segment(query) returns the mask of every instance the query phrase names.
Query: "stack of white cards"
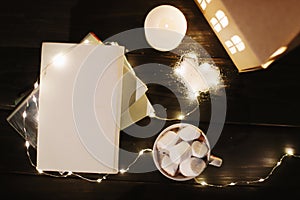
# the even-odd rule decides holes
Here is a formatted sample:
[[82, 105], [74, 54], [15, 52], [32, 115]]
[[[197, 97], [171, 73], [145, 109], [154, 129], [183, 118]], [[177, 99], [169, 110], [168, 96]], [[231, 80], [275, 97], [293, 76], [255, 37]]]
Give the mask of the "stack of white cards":
[[[39, 100], [39, 118], [37, 142], [37, 169], [45, 171], [58, 171], [62, 172], [66, 171], [92, 173], [118, 173], [119, 137], [120, 131], [146, 116], [154, 110], [145, 95], [147, 88], [135, 75], [129, 64], [126, 61], [124, 54], [124, 47], [116, 45], [103, 45], [97, 40], [89, 35], [82, 44], [51, 43], [43, 43], [42, 49]], [[128, 89], [135, 91], [135, 98], [129, 102], [130, 97], [121, 92]], [[123, 79], [123, 74], [129, 72], [127, 79]], [[134, 117], [128, 113], [135, 113], [137, 111]], [[142, 88], [137, 91], [136, 88]]]

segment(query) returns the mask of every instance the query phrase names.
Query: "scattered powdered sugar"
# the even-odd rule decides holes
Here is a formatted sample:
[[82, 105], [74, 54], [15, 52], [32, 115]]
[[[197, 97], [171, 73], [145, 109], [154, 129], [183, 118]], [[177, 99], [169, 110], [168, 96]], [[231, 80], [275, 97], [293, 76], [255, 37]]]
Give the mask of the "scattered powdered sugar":
[[174, 72], [181, 80], [187, 88], [189, 88], [194, 95], [195, 96], [202, 92], [217, 91], [222, 85], [222, 81], [221, 74], [219, 68], [212, 64], [208, 62], [203, 62], [199, 61], [197, 54], [194, 52], [190, 52], [183, 55], [180, 61], [175, 68]]

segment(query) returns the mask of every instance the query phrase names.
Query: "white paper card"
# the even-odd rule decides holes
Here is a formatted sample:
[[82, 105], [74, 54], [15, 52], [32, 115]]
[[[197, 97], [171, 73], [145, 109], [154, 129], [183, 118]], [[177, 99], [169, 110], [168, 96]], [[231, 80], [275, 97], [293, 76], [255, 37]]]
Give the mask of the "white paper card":
[[[121, 92], [122, 84], [120, 81], [122, 76], [124, 48], [119, 46], [89, 45], [80, 45], [72, 46], [72, 50], [53, 59], [53, 52], [57, 52], [57, 48], [65, 48], [71, 44], [49, 43], [43, 43], [42, 51], [39, 102], [39, 120], [37, 150], [37, 168], [46, 171], [64, 171], [98, 173], [118, 173], [119, 137], [119, 128], [121, 113]], [[51, 60], [55, 61], [48, 65], [43, 64], [49, 63]]]
[[[147, 116], [154, 114], [154, 109], [152, 105], [145, 94], [148, 89], [146, 85], [137, 77], [133, 69], [128, 61], [124, 55], [123, 75], [122, 80], [123, 80], [122, 85], [122, 103], [121, 110], [122, 116], [121, 114], [120, 130], [123, 130], [133, 124]], [[47, 54], [48, 55], [44, 55], [43, 64], [42, 66], [46, 66], [47, 64], [51, 63], [54, 57], [60, 52], [70, 52], [74, 48], [75, 48], [77, 44], [70, 44], [64, 43], [63, 45], [55, 46], [55, 48], [48, 49]], [[104, 45], [95, 35], [90, 33], [82, 40], [81, 44]], [[133, 94], [135, 98], [132, 98], [131, 94]]]
[[[128, 61], [124, 55], [123, 81], [122, 98], [122, 102], [121, 111], [122, 113], [121, 118], [121, 122], [120, 126], [122, 130], [126, 128], [147, 116], [153, 115], [155, 111], [152, 105], [148, 99], [145, 93], [146, 93], [148, 89], [146, 85], [137, 77], [133, 69]], [[81, 43], [86, 44], [96, 44], [94, 45], [104, 44], [97, 37], [94, 33], [89, 33], [82, 41]]]

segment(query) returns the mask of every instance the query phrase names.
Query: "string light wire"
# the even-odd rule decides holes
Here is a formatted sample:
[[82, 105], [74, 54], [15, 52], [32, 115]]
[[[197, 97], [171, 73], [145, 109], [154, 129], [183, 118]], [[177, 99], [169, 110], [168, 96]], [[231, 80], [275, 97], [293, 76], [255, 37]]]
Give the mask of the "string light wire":
[[[86, 177], [77, 173], [69, 172], [59, 172], [59, 175], [58, 175], [51, 173], [46, 172], [39, 169], [37, 167], [34, 163], [31, 157], [30, 150], [30, 143], [28, 140], [28, 134], [26, 128], [27, 109], [30, 105], [31, 104], [27, 103], [24, 110], [22, 114], [23, 120], [23, 132], [24, 130], [25, 140], [26, 154], [31, 165], [32, 166], [36, 169], [39, 174], [47, 175], [48, 176], [58, 178], [66, 178], [73, 175], [74, 176], [86, 181], [96, 183], [100, 183], [104, 180], [110, 175], [106, 174], [102, 176], [102, 178], [93, 179], [89, 178]], [[247, 185], [260, 183], [264, 182], [270, 178], [278, 167], [281, 166], [285, 158], [288, 157], [296, 158], [300, 159], [300, 155], [298, 155], [294, 154], [294, 150], [290, 148], [288, 148], [285, 153], [278, 161], [265, 177], [262, 177], [255, 180], [245, 180], [227, 183], [228, 184], [214, 184], [208, 183], [204, 181], [199, 178], [198, 177], [194, 178], [195, 182], [203, 186], [222, 188], [224, 187], [240, 185]], [[122, 175], [123, 174], [129, 171], [130, 167], [131, 167], [138, 161], [140, 157], [144, 155], [145, 152], [152, 152], [153, 150], [148, 148], [146, 149], [142, 149], [138, 154], [136, 158], [124, 169], [120, 169], [119, 171]], [[38, 105], [36, 101], [35, 102], [36, 97], [32, 94], [31, 98], [34, 104], [38, 110]], [[187, 114], [190, 114], [195, 111], [194, 110], [189, 113]]]
[[240, 181], [232, 182], [225, 184], [214, 184], [208, 183], [204, 181], [199, 178], [194, 178], [195, 182], [202, 185], [203, 186], [215, 187], [220, 188], [231, 186], [244, 185], [248, 185], [260, 183], [267, 181], [274, 173], [274, 172], [278, 167], [282, 165], [283, 161], [286, 157], [290, 157], [299, 159], [300, 157], [300, 155], [290, 154], [292, 153], [287, 152], [286, 154], [282, 155], [278, 162], [276, 163], [265, 177], [263, 177], [253, 180], [244, 180]]
[[[54, 174], [43, 171], [37, 168], [33, 161], [31, 157], [30, 150], [30, 143], [28, 139], [28, 134], [26, 128], [27, 109], [29, 106], [28, 101], [22, 114], [23, 120], [23, 131], [25, 136], [25, 140], [26, 154], [31, 165], [31, 166], [35, 168], [39, 174], [47, 175], [48, 176], [58, 178], [66, 178], [70, 176], [74, 176], [86, 181], [95, 183], [99, 183], [108, 178], [109, 174], [102, 175], [102, 178], [91, 179], [77, 173], [71, 172], [72, 171], [66, 172], [59, 172], [58, 171], [59, 175]], [[286, 157], [291, 157], [300, 159], [300, 155], [295, 155], [292, 149], [288, 149], [286, 153], [282, 156], [276, 164], [269, 172], [266, 176], [255, 180], [245, 180], [227, 183], [228, 184], [214, 184], [208, 183], [202, 180], [198, 177], [194, 178], [195, 182], [203, 186], [214, 187], [221, 188], [230, 186], [243, 185], [247, 184], [247, 185], [260, 183], [264, 182], [270, 178], [274, 173], [277, 168], [282, 165], [283, 161]], [[130, 168], [134, 165], [145, 152], [152, 152], [152, 149], [142, 149], [138, 154], [136, 158], [124, 169], [121, 169], [118, 171], [122, 174], [128, 172]], [[199, 108], [195, 107], [192, 111], [189, 112], [185, 115], [181, 114], [175, 118], [165, 118], [154, 115], [150, 117], [167, 121], [176, 120], [181, 120], [185, 118], [194, 112]], [[38, 110], [38, 103], [36, 96], [32, 95], [31, 98], [35, 105]], [[71, 50], [77, 46], [74, 46], [66, 50], [63, 55], [64, 55], [71, 51]], [[37, 81], [34, 85], [34, 89], [38, 89], [39, 85]], [[52, 62], [45, 66], [44, 71], [52, 64]], [[182, 61], [183, 56], [182, 55], [179, 62]]]
[[[27, 109], [29, 106], [29, 104], [27, 104], [22, 114], [23, 120], [23, 129], [25, 137], [25, 140], [26, 154], [31, 165], [31, 166], [35, 168], [39, 174], [41, 174], [52, 177], [57, 178], [66, 178], [73, 175], [74, 176], [86, 181], [96, 183], [100, 183], [104, 180], [110, 175], [108, 174], [106, 174], [102, 176], [102, 178], [93, 179], [89, 178], [86, 177], [77, 173], [71, 172], [72, 171], [66, 172], [59, 172], [59, 175], [58, 175], [51, 173], [46, 172], [37, 168], [32, 159], [30, 152], [30, 143], [28, 140], [28, 134], [26, 128]], [[152, 149], [144, 149], [140, 151], [139, 150], [138, 156], [128, 165], [126, 169], [121, 169], [119, 172], [122, 174], [128, 171], [129, 171], [130, 167], [132, 167], [139, 159], [145, 152], [152, 152]], [[32, 96], [32, 101], [35, 102], [35, 105], [38, 110], [38, 104], [33, 100], [37, 98], [33, 95]]]
[[160, 120], [167, 121], [182, 120], [184, 119], [193, 113], [197, 110], [199, 109], [199, 105], [197, 106], [192, 110], [186, 114], [185, 115], [181, 113], [181, 115], [180, 113], [177, 117], [171, 118], [166, 118], [157, 116], [154, 112], [154, 115], [150, 117], [153, 118]]

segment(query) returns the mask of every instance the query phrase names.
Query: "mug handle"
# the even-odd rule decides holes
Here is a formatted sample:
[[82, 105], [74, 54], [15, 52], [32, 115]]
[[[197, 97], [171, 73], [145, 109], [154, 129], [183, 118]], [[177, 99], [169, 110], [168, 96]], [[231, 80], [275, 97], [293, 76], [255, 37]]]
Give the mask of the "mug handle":
[[209, 159], [208, 164], [216, 167], [221, 167], [222, 163], [222, 159], [218, 157], [211, 155], [210, 155]]

